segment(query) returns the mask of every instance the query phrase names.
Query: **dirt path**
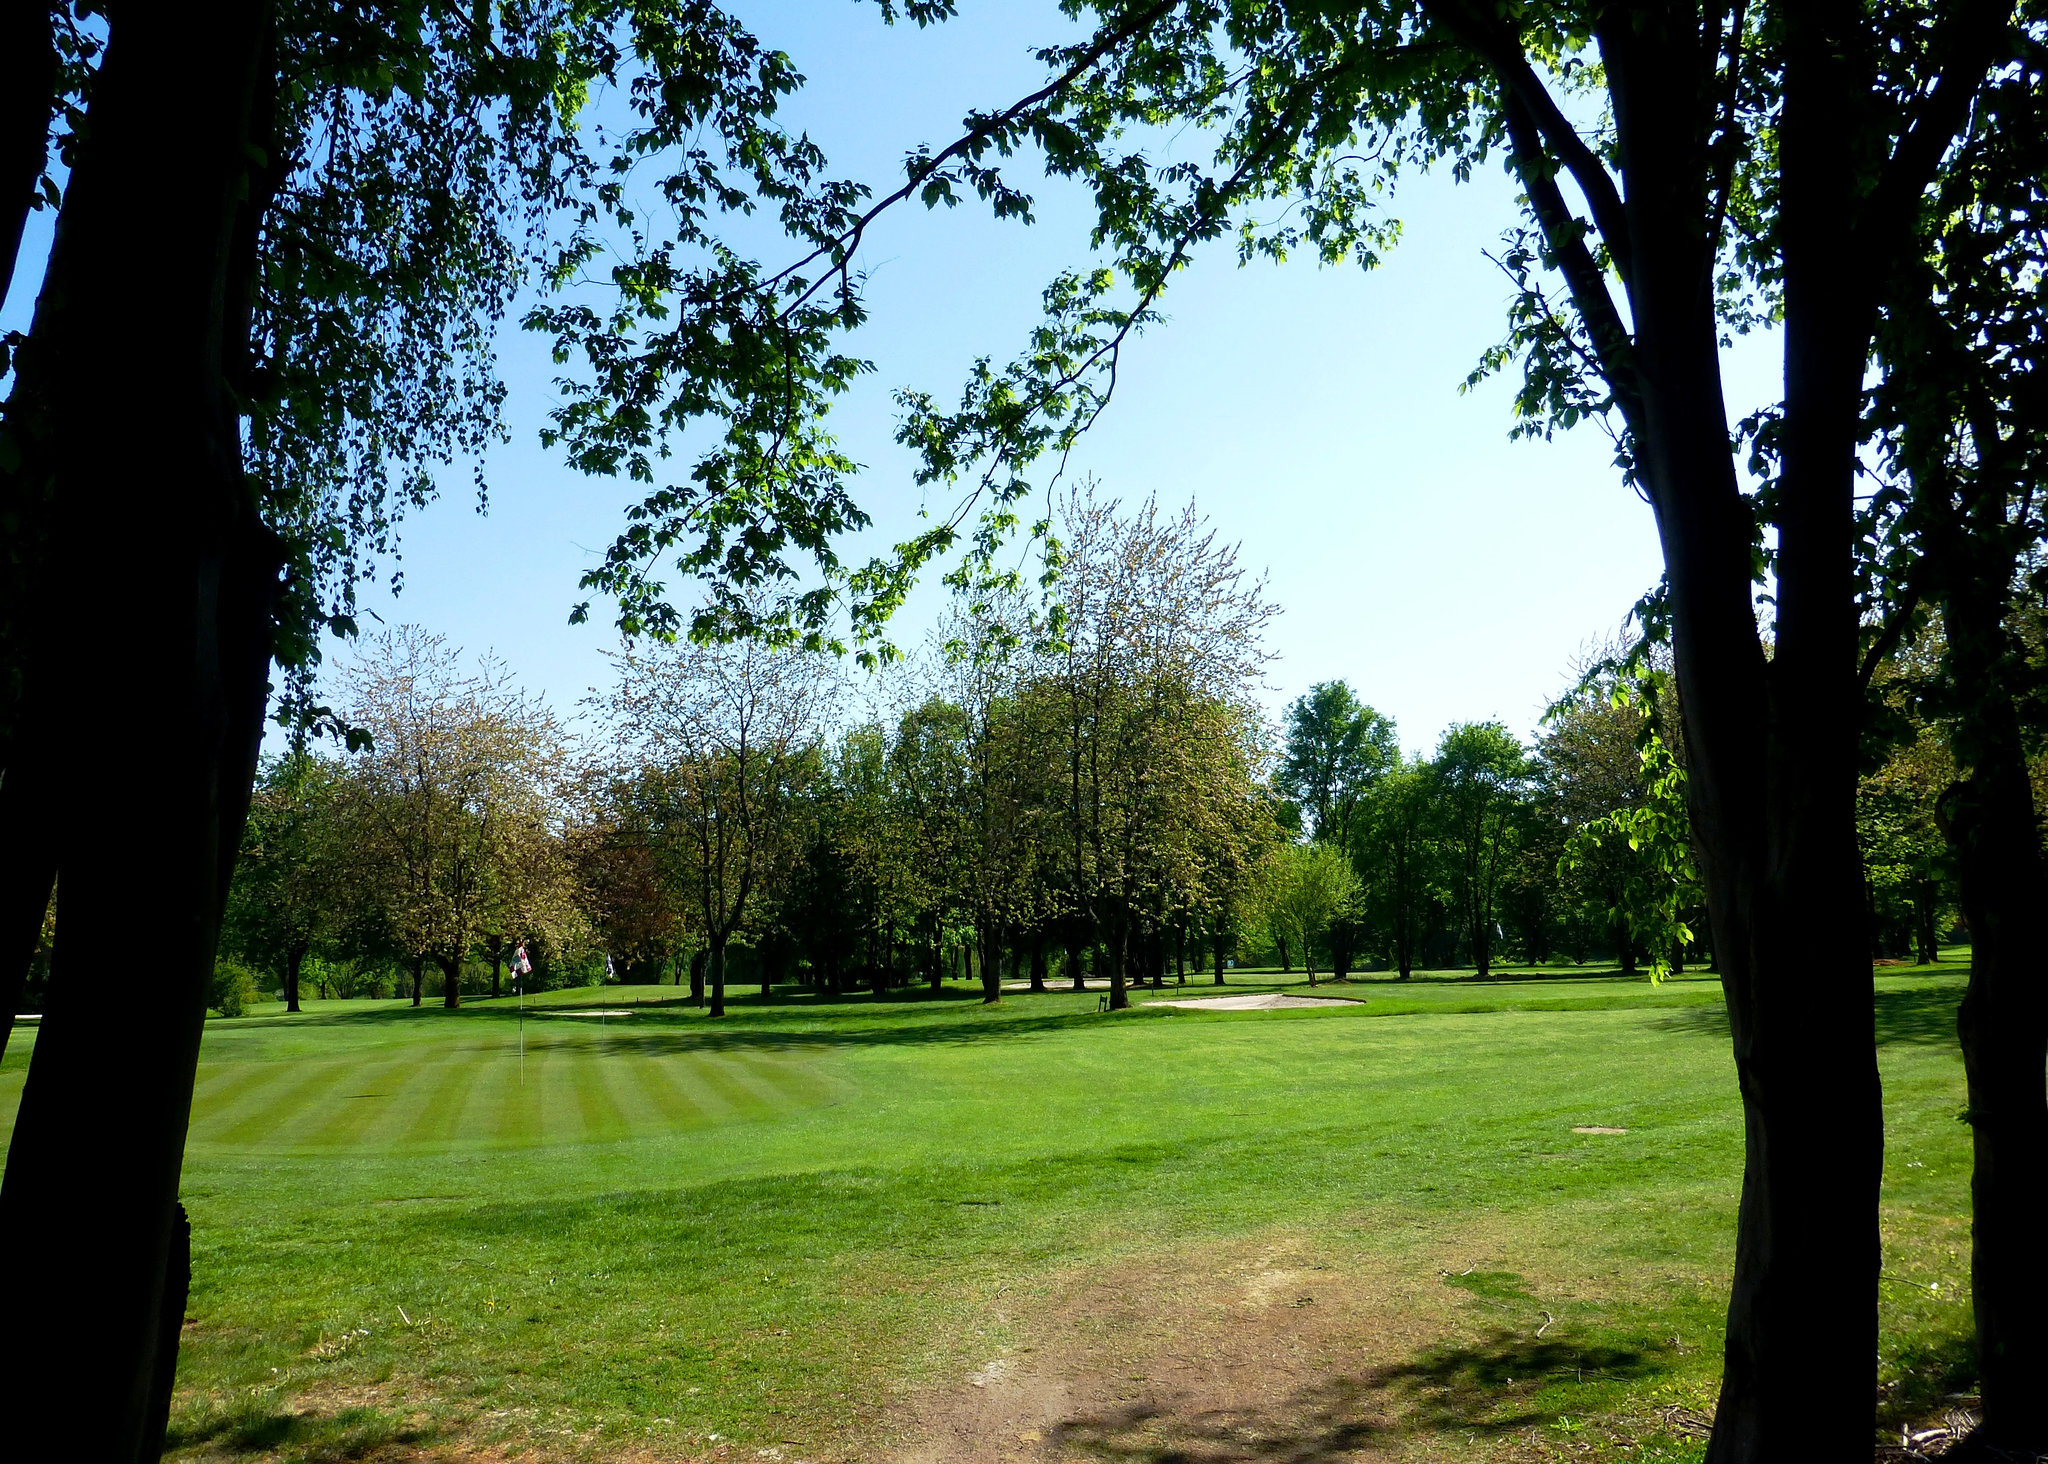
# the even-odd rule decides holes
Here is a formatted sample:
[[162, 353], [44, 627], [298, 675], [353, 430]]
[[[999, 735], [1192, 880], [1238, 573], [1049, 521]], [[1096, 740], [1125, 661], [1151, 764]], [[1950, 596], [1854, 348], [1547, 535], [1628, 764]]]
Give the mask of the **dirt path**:
[[1313, 1464], [1350, 1459], [1399, 1460], [1445, 1458], [1511, 1460], [1555, 1458], [1525, 1431], [1486, 1426], [1479, 1438], [1456, 1427], [1457, 1346], [1476, 1340], [1472, 1316], [1433, 1265], [1331, 1266], [1307, 1238], [1269, 1238], [1181, 1253], [1172, 1260], [1072, 1275], [1045, 1295], [1018, 1300], [1005, 1320], [1019, 1326], [1019, 1341], [960, 1382], [909, 1400], [902, 1412], [893, 1464], [1036, 1464], [1084, 1460], [1179, 1464]]

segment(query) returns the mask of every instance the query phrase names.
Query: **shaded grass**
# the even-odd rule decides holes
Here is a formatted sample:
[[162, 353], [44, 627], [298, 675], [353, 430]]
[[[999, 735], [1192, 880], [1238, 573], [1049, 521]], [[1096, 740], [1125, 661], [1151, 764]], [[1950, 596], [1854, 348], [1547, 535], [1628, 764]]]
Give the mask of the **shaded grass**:
[[[452, 1013], [359, 1002], [209, 1024], [186, 1173], [197, 1272], [182, 1367], [174, 1453], [313, 1460], [365, 1457], [447, 1436], [576, 1455], [794, 1443], [824, 1458], [886, 1434], [895, 1397], [982, 1364], [1009, 1334], [994, 1297], [1070, 1267], [1290, 1227], [1387, 1266], [1426, 1266], [1431, 1245], [1480, 1242], [1504, 1261], [1445, 1279], [1465, 1296], [1473, 1331], [1352, 1384], [1406, 1399], [1417, 1428], [1451, 1437], [1532, 1430], [1612, 1456], [1695, 1458], [1698, 1442], [1643, 1426], [1655, 1406], [1710, 1408], [1741, 1155], [1740, 1123], [1715, 982], [1628, 983], [1598, 978], [1543, 982], [1353, 981], [1363, 1007], [1241, 1014], [1149, 1008], [1098, 1016], [1095, 994], [1012, 995], [992, 1009], [957, 987], [942, 1001], [745, 997], [716, 1025], [659, 988], [549, 993], [539, 1010], [634, 1006], [628, 1020], [531, 1017], [490, 1002]], [[1888, 1416], [1909, 1416], [1967, 1380], [1967, 1140], [1951, 1033], [1958, 974], [1943, 968], [1880, 977], [1879, 1021], [1891, 1140], [1885, 1191], [1884, 1373]], [[1104, 1423], [1090, 1451], [1138, 1447], [1128, 1429]], [[0, 1078], [6, 1122], [19, 1084], [19, 1040]], [[1233, 978], [1234, 991], [1288, 985], [1256, 972]], [[1628, 1128], [1625, 1137], [1573, 1135], [1577, 1123]]]

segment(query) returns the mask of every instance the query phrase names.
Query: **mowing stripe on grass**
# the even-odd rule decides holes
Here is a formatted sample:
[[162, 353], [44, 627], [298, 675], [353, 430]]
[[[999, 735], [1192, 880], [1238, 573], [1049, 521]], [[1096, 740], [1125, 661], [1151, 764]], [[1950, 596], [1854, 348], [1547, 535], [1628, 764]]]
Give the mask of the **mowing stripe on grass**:
[[392, 1060], [365, 1065], [355, 1070], [359, 1082], [340, 1094], [331, 1096], [326, 1110], [309, 1113], [310, 1122], [294, 1135], [297, 1143], [308, 1148], [321, 1149], [357, 1146], [368, 1123], [390, 1105], [406, 1079], [418, 1065], [416, 1061]]
[[453, 1141], [461, 1134], [460, 1121], [464, 1100], [473, 1079], [476, 1050], [474, 1045], [464, 1044], [445, 1055], [429, 1069], [434, 1080], [417, 1098], [411, 1120], [404, 1129], [401, 1142], [407, 1145], [439, 1145]]
[[269, 1145], [282, 1115], [299, 1113], [319, 1094], [336, 1090], [356, 1076], [350, 1063], [265, 1064], [277, 1071], [265, 1081], [241, 1089], [235, 1100], [213, 1114], [203, 1140], [229, 1147]]
[[612, 1096], [603, 1060], [591, 1061], [587, 1050], [570, 1072], [577, 1113], [581, 1116], [584, 1139], [606, 1139], [621, 1136], [625, 1130], [625, 1120]]
[[731, 1106], [711, 1088], [700, 1068], [690, 1055], [676, 1055], [656, 1060], [654, 1067], [654, 1075], [671, 1096], [670, 1106], [682, 1124], [693, 1127], [708, 1127], [735, 1116]]

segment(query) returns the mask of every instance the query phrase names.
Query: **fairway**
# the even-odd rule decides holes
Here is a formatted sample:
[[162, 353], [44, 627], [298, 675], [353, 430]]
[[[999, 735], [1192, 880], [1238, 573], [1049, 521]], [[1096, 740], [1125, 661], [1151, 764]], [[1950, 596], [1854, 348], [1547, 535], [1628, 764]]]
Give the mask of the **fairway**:
[[835, 1085], [805, 1054], [773, 1048], [710, 1050], [673, 1031], [634, 1031], [627, 1021], [572, 1022], [532, 1020], [523, 1037], [500, 1022], [477, 1022], [456, 1038], [361, 1043], [336, 1056], [271, 1056], [264, 1038], [219, 1044], [228, 1051], [203, 1069], [196, 1090], [190, 1152], [370, 1152], [388, 1154], [533, 1145], [573, 1145], [751, 1121], [828, 1100]]
[[[744, 997], [716, 1024], [659, 987], [553, 992], [521, 1023], [509, 1001], [440, 1010], [340, 1001], [209, 1024], [184, 1175], [196, 1257], [170, 1458], [753, 1458], [827, 1460], [1434, 1458], [1696, 1459], [1712, 1399], [1742, 1142], [1717, 985], [1580, 980], [1355, 982], [1319, 992], [1364, 1001], [1319, 1009], [1096, 1011], [1096, 993], [840, 1000]], [[1968, 1336], [1966, 1142], [1951, 1022], [1961, 980], [1953, 966], [1881, 977], [1879, 1021], [1889, 1118], [1884, 1369], [1887, 1421], [1937, 1410]], [[29, 1037], [19, 1032], [0, 1074], [10, 1124]], [[1230, 995], [1276, 989], [1240, 975]]]

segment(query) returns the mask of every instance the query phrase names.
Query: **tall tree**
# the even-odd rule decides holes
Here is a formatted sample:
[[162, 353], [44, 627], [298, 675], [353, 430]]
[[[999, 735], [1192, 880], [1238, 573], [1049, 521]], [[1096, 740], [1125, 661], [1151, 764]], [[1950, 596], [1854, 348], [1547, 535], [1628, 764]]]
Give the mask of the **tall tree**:
[[1489, 977], [1493, 960], [1498, 895], [1518, 837], [1529, 775], [1528, 759], [1520, 742], [1498, 722], [1456, 724], [1444, 733], [1430, 768], [1455, 895], [1479, 978]]
[[1343, 850], [1350, 849], [1361, 806], [1376, 781], [1401, 760], [1393, 721], [1358, 701], [1348, 683], [1341, 681], [1319, 683], [1289, 706], [1285, 720], [1284, 744], [1273, 781], [1281, 792], [1298, 803], [1309, 816], [1311, 836]]
[[341, 892], [347, 881], [344, 870], [352, 854], [343, 847], [338, 768], [300, 746], [271, 761], [259, 777], [226, 911], [224, 940], [279, 979], [289, 1013], [300, 1011], [300, 979], [305, 960], [338, 925], [345, 912]]
[[347, 671], [347, 716], [373, 739], [353, 757], [351, 829], [359, 856], [369, 866], [388, 930], [412, 962], [414, 1006], [421, 1003], [421, 968], [430, 960], [442, 971], [444, 1006], [458, 1007], [464, 965], [503, 907], [519, 907], [530, 886], [554, 882], [535, 875], [534, 864], [560, 868], [550, 814], [561, 759], [560, 732], [545, 706], [521, 692], [501, 665], [487, 659], [468, 672], [443, 638], [407, 626], [374, 637]]
[[658, 770], [671, 799], [663, 819], [675, 844], [708, 953], [711, 1016], [724, 1016], [728, 947], [743, 929], [755, 902], [773, 893], [765, 888], [787, 873], [798, 850], [796, 821], [785, 816], [809, 771], [829, 708], [834, 682], [819, 656], [746, 642], [734, 644], [659, 643], [620, 652], [618, 687], [605, 704], [621, 764]]
[[2033, 933], [2048, 896], [2048, 866], [2027, 755], [2044, 735], [2039, 645], [2027, 645], [2040, 597], [2039, 554], [2048, 526], [2040, 486], [2048, 461], [2048, 320], [2038, 283], [2048, 262], [2048, 86], [2037, 58], [2048, 21], [2031, 5], [2019, 11], [2035, 60], [2000, 70], [1977, 101], [1937, 186], [1916, 211], [1914, 247], [1893, 266], [1876, 343], [1885, 378], [1869, 404], [1890, 470], [1870, 506], [1871, 553], [1864, 567], [1883, 613], [1873, 614], [1862, 674], [1870, 681], [1887, 653], [1938, 614], [1937, 663], [1927, 702], [1942, 722], [1957, 778], [1937, 799], [1972, 940], [1970, 983], [1957, 1021], [1967, 1076], [1974, 1159], [1972, 1289], [1982, 1381], [1985, 1444], [2022, 1453], [2048, 1453], [2048, 1405], [2038, 1381], [2048, 1370], [2048, 1341], [2035, 1321], [2048, 1306], [2048, 1267], [2038, 1243], [2038, 1217], [2048, 1198], [2048, 994], [2037, 976]]

